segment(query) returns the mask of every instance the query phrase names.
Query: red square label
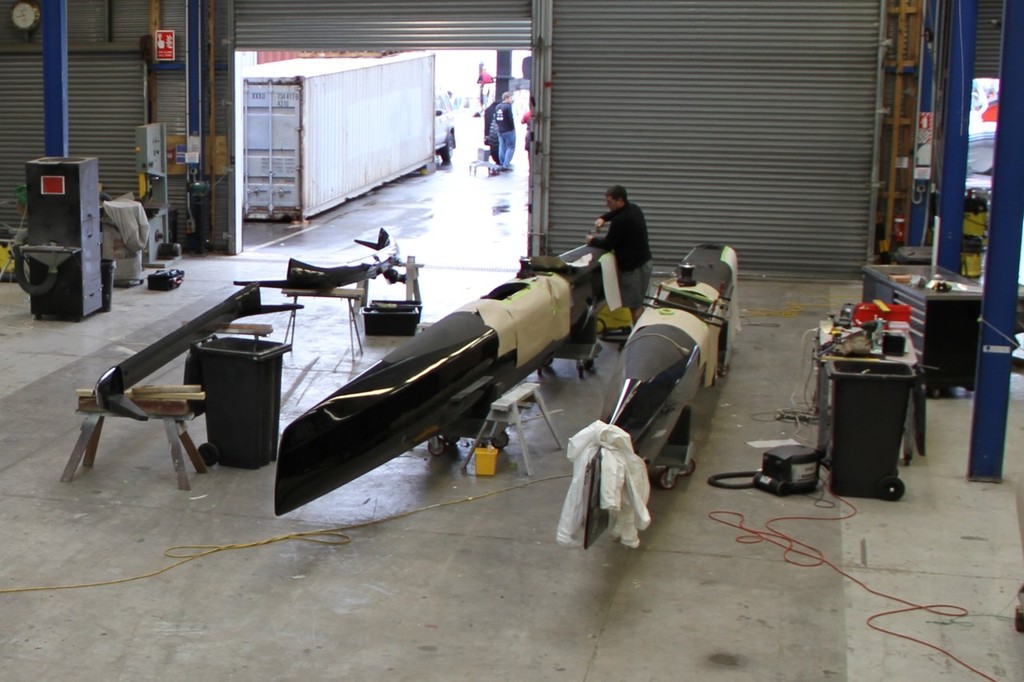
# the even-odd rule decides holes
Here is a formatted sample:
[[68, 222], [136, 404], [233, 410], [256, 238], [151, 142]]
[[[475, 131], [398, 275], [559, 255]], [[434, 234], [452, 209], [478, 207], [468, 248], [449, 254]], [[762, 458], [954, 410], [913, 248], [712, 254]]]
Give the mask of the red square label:
[[65, 195], [65, 178], [62, 176], [41, 176], [41, 194], [46, 195]]

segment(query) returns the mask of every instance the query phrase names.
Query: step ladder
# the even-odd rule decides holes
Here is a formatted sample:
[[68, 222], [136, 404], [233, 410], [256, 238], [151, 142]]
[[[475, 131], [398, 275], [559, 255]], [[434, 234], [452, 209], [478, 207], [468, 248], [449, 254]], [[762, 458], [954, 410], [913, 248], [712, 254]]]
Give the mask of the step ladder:
[[476, 450], [484, 439], [493, 439], [497, 433], [508, 425], [514, 426], [522, 454], [524, 470], [527, 475], [531, 475], [527, 445], [522, 426], [522, 419], [520, 408], [525, 406], [531, 401], [537, 405], [551, 432], [558, 447], [563, 448], [562, 442], [552, 421], [549, 413], [538, 390], [540, 384], [527, 382], [512, 388], [491, 404], [489, 412], [475, 439], [469, 455], [460, 467], [464, 472], [475, 455]]

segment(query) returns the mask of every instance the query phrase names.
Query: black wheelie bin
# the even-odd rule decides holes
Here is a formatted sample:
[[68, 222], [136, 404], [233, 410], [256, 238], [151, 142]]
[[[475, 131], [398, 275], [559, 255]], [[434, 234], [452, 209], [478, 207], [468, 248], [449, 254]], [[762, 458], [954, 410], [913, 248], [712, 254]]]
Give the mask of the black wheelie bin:
[[906, 488], [897, 475], [911, 388], [915, 380], [914, 369], [906, 363], [856, 360], [833, 360], [825, 364], [831, 391], [831, 412], [828, 460], [831, 468], [831, 488], [834, 493], [841, 496], [878, 498], [893, 501], [901, 498]]
[[292, 348], [290, 344], [240, 337], [211, 337], [192, 345], [186, 365], [186, 383], [201, 383], [206, 394], [205, 405], [207, 442], [197, 448], [206, 463], [243, 468], [256, 469], [276, 459], [279, 432], [282, 356]]

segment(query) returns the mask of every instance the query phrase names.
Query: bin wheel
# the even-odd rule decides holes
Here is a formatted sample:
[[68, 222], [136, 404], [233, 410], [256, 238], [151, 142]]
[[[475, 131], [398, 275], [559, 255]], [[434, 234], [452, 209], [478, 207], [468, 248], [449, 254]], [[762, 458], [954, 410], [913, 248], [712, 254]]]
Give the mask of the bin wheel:
[[445, 452], [448, 444], [447, 440], [442, 436], [433, 436], [428, 440], [427, 445], [428, 453], [434, 456], [439, 456]]
[[1024, 607], [1017, 605], [1015, 612], [1014, 624], [1016, 632], [1020, 633], [1024, 633]]
[[877, 483], [876, 494], [879, 499], [890, 501], [895, 501], [900, 499], [903, 495], [905, 491], [905, 484], [896, 476], [886, 476]]
[[197, 450], [204, 463], [208, 466], [212, 466], [218, 463], [220, 454], [218, 449], [214, 444], [207, 442], [198, 446]]
[[509, 434], [503, 429], [493, 435], [489, 440], [492, 445], [499, 450], [505, 448], [509, 443]]

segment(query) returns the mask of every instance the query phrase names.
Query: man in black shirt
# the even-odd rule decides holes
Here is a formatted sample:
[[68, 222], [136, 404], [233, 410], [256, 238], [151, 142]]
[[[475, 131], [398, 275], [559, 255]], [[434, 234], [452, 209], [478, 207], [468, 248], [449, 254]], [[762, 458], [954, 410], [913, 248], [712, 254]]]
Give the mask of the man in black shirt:
[[496, 106], [494, 115], [499, 135], [499, 164], [503, 170], [508, 171], [512, 169], [511, 160], [515, 151], [516, 137], [515, 123], [512, 111], [512, 101], [513, 97], [511, 92], [505, 92], [502, 96], [502, 102]]
[[607, 235], [603, 238], [593, 234], [586, 236], [587, 245], [614, 251], [619, 271], [619, 283], [623, 304], [630, 309], [634, 324], [643, 311], [643, 302], [653, 268], [652, 255], [649, 247], [647, 227], [644, 215], [640, 207], [628, 201], [626, 188], [615, 184], [606, 191], [605, 198], [609, 211], [597, 218], [594, 223], [598, 232], [606, 224], [610, 224]]

